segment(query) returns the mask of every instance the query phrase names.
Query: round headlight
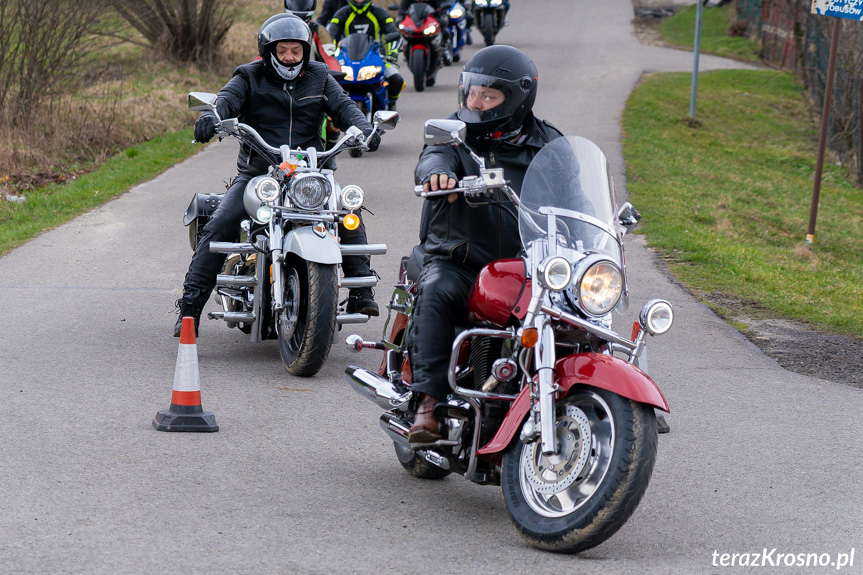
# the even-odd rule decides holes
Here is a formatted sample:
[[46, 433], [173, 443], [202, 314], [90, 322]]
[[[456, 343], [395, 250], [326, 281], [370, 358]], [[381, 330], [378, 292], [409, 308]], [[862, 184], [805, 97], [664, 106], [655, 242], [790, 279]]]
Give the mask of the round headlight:
[[362, 189], [355, 185], [349, 185], [342, 188], [341, 195], [342, 205], [344, 209], [355, 210], [362, 206], [364, 199], [364, 193]]
[[551, 257], [541, 262], [538, 269], [540, 285], [547, 289], [554, 291], [560, 291], [564, 289], [568, 286], [572, 276], [572, 271], [569, 261], [562, 257]]
[[262, 205], [256, 210], [255, 220], [261, 223], [267, 224], [272, 218], [273, 214], [273, 208], [268, 205]]
[[259, 200], [267, 203], [275, 201], [279, 197], [280, 187], [278, 181], [273, 178], [268, 177], [264, 177], [259, 179], [255, 186], [255, 193]]
[[640, 314], [639, 321], [643, 329], [653, 335], [661, 335], [669, 330], [673, 322], [673, 311], [670, 303], [664, 300], [651, 300], [644, 305]]
[[301, 174], [293, 178], [290, 189], [290, 196], [298, 208], [308, 210], [315, 210], [321, 207], [325, 203], [329, 196], [330, 185], [327, 179], [318, 175], [309, 173], [310, 174]]
[[612, 311], [619, 301], [623, 290], [623, 280], [620, 268], [610, 260], [600, 260], [593, 263], [587, 262], [586, 270], [576, 278], [576, 287], [581, 308], [588, 314], [595, 316], [602, 316]]

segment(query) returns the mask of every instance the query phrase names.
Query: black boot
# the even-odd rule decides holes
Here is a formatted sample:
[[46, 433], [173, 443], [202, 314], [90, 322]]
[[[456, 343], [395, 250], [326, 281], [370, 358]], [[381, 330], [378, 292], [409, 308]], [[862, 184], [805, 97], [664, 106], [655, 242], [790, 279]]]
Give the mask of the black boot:
[[346, 314], [360, 313], [369, 316], [379, 316], [379, 310], [378, 306], [374, 300], [374, 291], [370, 288], [357, 288], [349, 290], [349, 295], [346, 307]]
[[179, 317], [174, 327], [173, 334], [174, 337], [180, 337], [181, 335], [182, 321], [184, 317], [193, 317], [195, 321], [195, 336], [198, 337], [199, 323], [200, 321], [201, 309], [194, 305], [187, 303], [183, 298], [176, 300], [175, 304]]

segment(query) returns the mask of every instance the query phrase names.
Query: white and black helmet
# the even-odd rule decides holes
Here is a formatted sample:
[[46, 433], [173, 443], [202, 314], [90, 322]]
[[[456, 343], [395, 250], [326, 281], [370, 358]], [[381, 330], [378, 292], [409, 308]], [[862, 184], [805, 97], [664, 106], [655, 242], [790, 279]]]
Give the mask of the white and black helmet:
[[[312, 42], [312, 34], [307, 24], [299, 17], [290, 13], [283, 13], [268, 18], [262, 25], [257, 37], [259, 54], [263, 61], [265, 68], [275, 79], [292, 80], [301, 74], [309, 62]], [[288, 41], [301, 43], [303, 50], [303, 58], [301, 62], [293, 66], [287, 66], [281, 63], [276, 56], [275, 49], [277, 42]]]
[[316, 0], [284, 0], [285, 10], [286, 13], [291, 13], [301, 18], [304, 22], [309, 23], [314, 16], [316, 8]]

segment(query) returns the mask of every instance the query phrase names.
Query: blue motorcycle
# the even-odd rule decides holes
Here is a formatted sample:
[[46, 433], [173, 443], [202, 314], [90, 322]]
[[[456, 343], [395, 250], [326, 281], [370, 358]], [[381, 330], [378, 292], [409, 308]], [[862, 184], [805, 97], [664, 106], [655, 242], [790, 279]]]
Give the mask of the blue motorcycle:
[[[342, 87], [365, 115], [370, 123], [376, 111], [388, 109], [389, 98], [385, 77], [385, 60], [381, 53], [382, 46], [379, 41], [363, 33], [355, 33], [347, 36], [340, 43], [334, 55], [339, 62], [345, 77], [339, 81]], [[363, 152], [358, 148], [353, 148], [348, 151], [352, 157], [361, 157]]]
[[470, 32], [470, 28], [468, 24], [469, 11], [471, 8], [471, 0], [465, 0], [463, 2], [456, 0], [448, 12], [449, 28], [452, 45], [452, 53], [451, 62], [459, 62], [461, 58], [462, 50], [465, 44], [471, 44]]

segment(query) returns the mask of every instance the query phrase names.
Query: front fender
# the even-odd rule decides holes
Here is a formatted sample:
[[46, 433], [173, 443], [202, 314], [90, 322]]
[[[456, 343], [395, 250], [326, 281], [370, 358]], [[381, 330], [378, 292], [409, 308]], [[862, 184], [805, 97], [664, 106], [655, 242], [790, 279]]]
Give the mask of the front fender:
[[303, 226], [289, 231], [285, 236], [283, 243], [283, 252], [295, 254], [304, 260], [324, 264], [342, 264], [342, 257], [340, 247], [336, 238], [329, 234], [321, 237], [314, 232], [311, 226]]
[[[595, 353], [583, 353], [567, 356], [557, 361], [555, 367], [555, 380], [561, 389], [557, 397], [564, 397], [574, 385], [588, 385], [606, 390], [637, 402], [647, 404], [669, 413], [669, 407], [662, 393], [649, 376], [633, 365], [617, 357]], [[513, 403], [496, 434], [489, 443], [478, 450], [477, 455], [489, 457], [503, 451], [509, 444], [519, 430], [530, 408], [529, 387], [525, 387]]]

